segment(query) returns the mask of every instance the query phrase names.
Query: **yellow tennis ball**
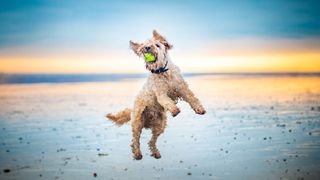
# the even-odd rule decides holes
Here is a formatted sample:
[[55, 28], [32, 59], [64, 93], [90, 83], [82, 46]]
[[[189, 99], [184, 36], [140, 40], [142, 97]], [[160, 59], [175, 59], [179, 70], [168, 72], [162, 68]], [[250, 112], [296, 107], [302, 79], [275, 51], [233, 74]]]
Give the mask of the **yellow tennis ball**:
[[144, 56], [145, 61], [147, 62], [151, 62], [155, 61], [155, 56], [150, 53], [145, 53]]

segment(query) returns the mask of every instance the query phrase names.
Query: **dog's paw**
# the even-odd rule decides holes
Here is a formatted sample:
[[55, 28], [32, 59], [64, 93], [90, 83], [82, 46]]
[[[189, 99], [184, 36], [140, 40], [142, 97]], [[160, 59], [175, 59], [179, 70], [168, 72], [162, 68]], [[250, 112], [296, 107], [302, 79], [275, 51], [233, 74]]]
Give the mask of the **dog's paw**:
[[171, 110], [171, 115], [174, 117], [178, 115], [180, 112], [180, 110], [177, 106], [172, 112]]
[[153, 153], [150, 155], [156, 159], [160, 159], [161, 157], [160, 153], [158, 152], [154, 153]]
[[195, 109], [195, 111], [196, 113], [202, 115], [206, 113], [206, 110], [201, 106]]
[[133, 156], [134, 159], [137, 160], [141, 160], [143, 156], [142, 155], [141, 153], [135, 153]]

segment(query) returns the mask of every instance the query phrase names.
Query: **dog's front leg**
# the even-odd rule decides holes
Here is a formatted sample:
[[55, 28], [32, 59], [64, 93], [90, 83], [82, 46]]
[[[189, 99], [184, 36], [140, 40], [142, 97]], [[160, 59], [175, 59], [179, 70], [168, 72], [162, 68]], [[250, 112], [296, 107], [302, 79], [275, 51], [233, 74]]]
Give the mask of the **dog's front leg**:
[[160, 93], [156, 93], [157, 99], [157, 100], [161, 106], [165, 109], [170, 111], [172, 116], [174, 117], [180, 113], [180, 109], [177, 107], [175, 102], [165, 94]]
[[204, 107], [202, 105], [197, 97], [195, 97], [194, 93], [190, 90], [187, 84], [185, 84], [185, 86], [182, 91], [181, 94], [183, 100], [189, 103], [191, 107], [197, 114], [201, 114], [201, 115], [206, 113], [206, 111]]

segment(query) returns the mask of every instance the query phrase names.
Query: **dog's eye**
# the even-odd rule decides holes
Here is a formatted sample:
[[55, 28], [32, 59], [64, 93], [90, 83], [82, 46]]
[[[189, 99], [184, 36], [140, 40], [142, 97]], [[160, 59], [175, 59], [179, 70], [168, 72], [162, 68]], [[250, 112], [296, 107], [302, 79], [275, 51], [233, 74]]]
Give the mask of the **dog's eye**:
[[160, 48], [160, 45], [156, 44], [157, 47]]

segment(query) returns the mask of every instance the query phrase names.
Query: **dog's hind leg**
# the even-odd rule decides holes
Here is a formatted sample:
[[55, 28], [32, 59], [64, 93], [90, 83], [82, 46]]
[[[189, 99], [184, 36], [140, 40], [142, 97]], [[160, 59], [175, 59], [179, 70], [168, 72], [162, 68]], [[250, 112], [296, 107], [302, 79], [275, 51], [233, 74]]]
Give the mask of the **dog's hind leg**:
[[135, 106], [133, 113], [132, 124], [132, 135], [133, 135], [132, 139], [132, 143], [131, 148], [132, 146], [132, 151], [134, 159], [138, 160], [142, 159], [142, 156], [140, 148], [140, 137], [142, 130], [143, 126], [142, 114], [145, 107], [146, 106]]
[[157, 159], [161, 158], [161, 156], [159, 150], [157, 148], [156, 143], [159, 136], [163, 133], [166, 126], [166, 115], [164, 112], [161, 117], [161, 123], [156, 125], [152, 127], [152, 137], [150, 141], [149, 142], [149, 147], [152, 154], [150, 155]]

